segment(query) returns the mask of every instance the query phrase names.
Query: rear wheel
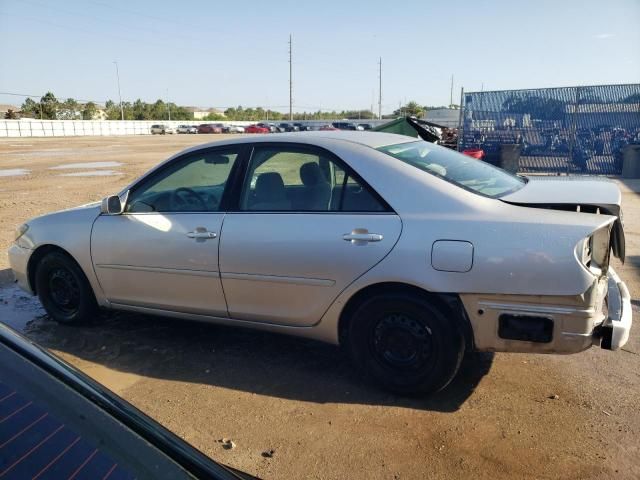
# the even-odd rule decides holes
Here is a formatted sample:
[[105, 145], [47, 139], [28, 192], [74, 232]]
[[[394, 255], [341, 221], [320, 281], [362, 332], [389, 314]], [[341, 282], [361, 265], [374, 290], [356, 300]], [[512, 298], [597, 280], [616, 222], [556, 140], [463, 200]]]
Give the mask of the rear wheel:
[[364, 302], [355, 310], [348, 329], [348, 346], [354, 363], [366, 376], [388, 390], [402, 394], [413, 394], [434, 392], [442, 389], [452, 380], [459, 368], [464, 352], [464, 340], [456, 321], [447, 310], [427, 298], [405, 293], [393, 293], [374, 297]]
[[55, 320], [61, 323], [72, 324], [84, 323], [94, 319], [98, 312], [98, 308], [93, 291], [84, 273], [74, 260], [62, 252], [50, 252], [43, 257], [38, 264], [35, 276], [35, 283], [38, 296], [47, 313]]

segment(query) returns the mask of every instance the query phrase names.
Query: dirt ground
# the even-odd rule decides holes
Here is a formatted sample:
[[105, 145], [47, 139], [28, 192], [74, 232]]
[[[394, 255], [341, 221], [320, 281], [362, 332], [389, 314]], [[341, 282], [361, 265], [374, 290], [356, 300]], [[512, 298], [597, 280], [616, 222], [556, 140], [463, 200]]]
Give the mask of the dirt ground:
[[[614, 353], [595, 348], [572, 356], [542, 356], [511, 354], [471, 354], [465, 359], [460, 375], [445, 391], [426, 399], [407, 399], [389, 395], [362, 383], [338, 348], [309, 341], [264, 333], [129, 314], [107, 315], [93, 326], [78, 328], [60, 326], [47, 318], [36, 300], [25, 295], [8, 281], [6, 252], [16, 226], [35, 215], [96, 200], [117, 191], [148, 168], [189, 145], [220, 139], [221, 135], [4, 139], [0, 141], [0, 175], [7, 169], [28, 169], [30, 174], [22, 176], [0, 176], [0, 278], [5, 280], [0, 292], [0, 317], [110, 388], [216, 460], [264, 478], [373, 479], [471, 478], [476, 479], [640, 479], [640, 333], [636, 326], [625, 349]], [[616, 265], [632, 292], [636, 322], [640, 320], [640, 181], [619, 182], [623, 189], [628, 259], [625, 266]], [[81, 162], [118, 162], [123, 165], [66, 169], [51, 168]], [[91, 177], [60, 175], [97, 170], [112, 170], [116, 174]], [[217, 439], [231, 438], [238, 446], [226, 451]], [[272, 458], [263, 457], [262, 451], [275, 450]]]

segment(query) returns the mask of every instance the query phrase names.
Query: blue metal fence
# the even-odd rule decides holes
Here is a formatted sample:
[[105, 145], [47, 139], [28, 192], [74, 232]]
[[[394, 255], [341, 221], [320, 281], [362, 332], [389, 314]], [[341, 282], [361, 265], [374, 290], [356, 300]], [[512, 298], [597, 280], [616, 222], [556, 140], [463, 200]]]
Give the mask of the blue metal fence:
[[622, 148], [632, 142], [640, 142], [640, 84], [574, 87], [465, 93], [464, 98], [459, 149], [479, 148], [484, 149], [487, 161], [497, 164], [502, 144], [522, 144], [520, 171], [527, 173], [537, 172], [550, 173], [580, 173], [614, 175], [620, 174], [622, 167]]

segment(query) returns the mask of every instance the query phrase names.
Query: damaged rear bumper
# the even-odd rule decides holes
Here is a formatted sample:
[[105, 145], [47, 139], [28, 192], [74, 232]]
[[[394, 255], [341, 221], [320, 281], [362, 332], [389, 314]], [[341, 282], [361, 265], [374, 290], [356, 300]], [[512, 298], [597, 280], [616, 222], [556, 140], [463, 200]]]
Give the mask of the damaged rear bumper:
[[632, 310], [630, 294], [626, 285], [620, 278], [614, 270], [610, 269], [608, 273], [608, 291], [607, 302], [609, 314], [607, 320], [600, 326], [596, 330], [595, 334], [596, 338], [600, 338], [600, 345], [603, 349], [614, 350], [618, 350], [628, 342], [632, 321]]
[[628, 340], [632, 322], [631, 302], [628, 289], [613, 268], [609, 268], [607, 276], [599, 279], [584, 295], [576, 297], [462, 294], [460, 296], [472, 326], [475, 348], [481, 351], [536, 353], [555, 353], [566, 354], [579, 352], [599, 344], [603, 349], [619, 350]]

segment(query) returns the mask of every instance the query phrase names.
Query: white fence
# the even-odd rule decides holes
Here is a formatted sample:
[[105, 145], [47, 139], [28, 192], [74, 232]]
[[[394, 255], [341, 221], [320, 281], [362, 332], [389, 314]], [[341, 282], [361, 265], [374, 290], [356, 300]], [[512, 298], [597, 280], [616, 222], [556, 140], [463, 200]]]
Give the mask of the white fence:
[[[38, 120], [25, 119], [21, 120], [0, 120], [0, 137], [39, 137], [62, 136], [103, 136], [126, 135], [143, 135], [150, 134], [150, 126], [161, 123], [175, 127], [185, 124], [196, 126], [206, 122], [182, 121], [109, 121], [87, 120]], [[240, 125], [247, 125], [253, 122], [225, 122]]]
[[[179, 125], [199, 125], [208, 121], [122, 121], [112, 120], [108, 121], [88, 120], [51, 120], [23, 119], [21, 120], [0, 120], [0, 137], [42, 137], [65, 136], [104, 136], [127, 135], [145, 135], [150, 134], [150, 127], [155, 124], [169, 125], [175, 128]], [[229, 125], [239, 125], [244, 126], [256, 123], [248, 121], [234, 121], [220, 122], [213, 121], [207, 123], [223, 123]], [[356, 123], [368, 123], [374, 125], [388, 122], [388, 120], [366, 120], [358, 121], [350, 120]], [[298, 122], [303, 124], [320, 125], [330, 123], [332, 121], [319, 121], [304, 121]], [[281, 123], [277, 120], [276, 124]]]

